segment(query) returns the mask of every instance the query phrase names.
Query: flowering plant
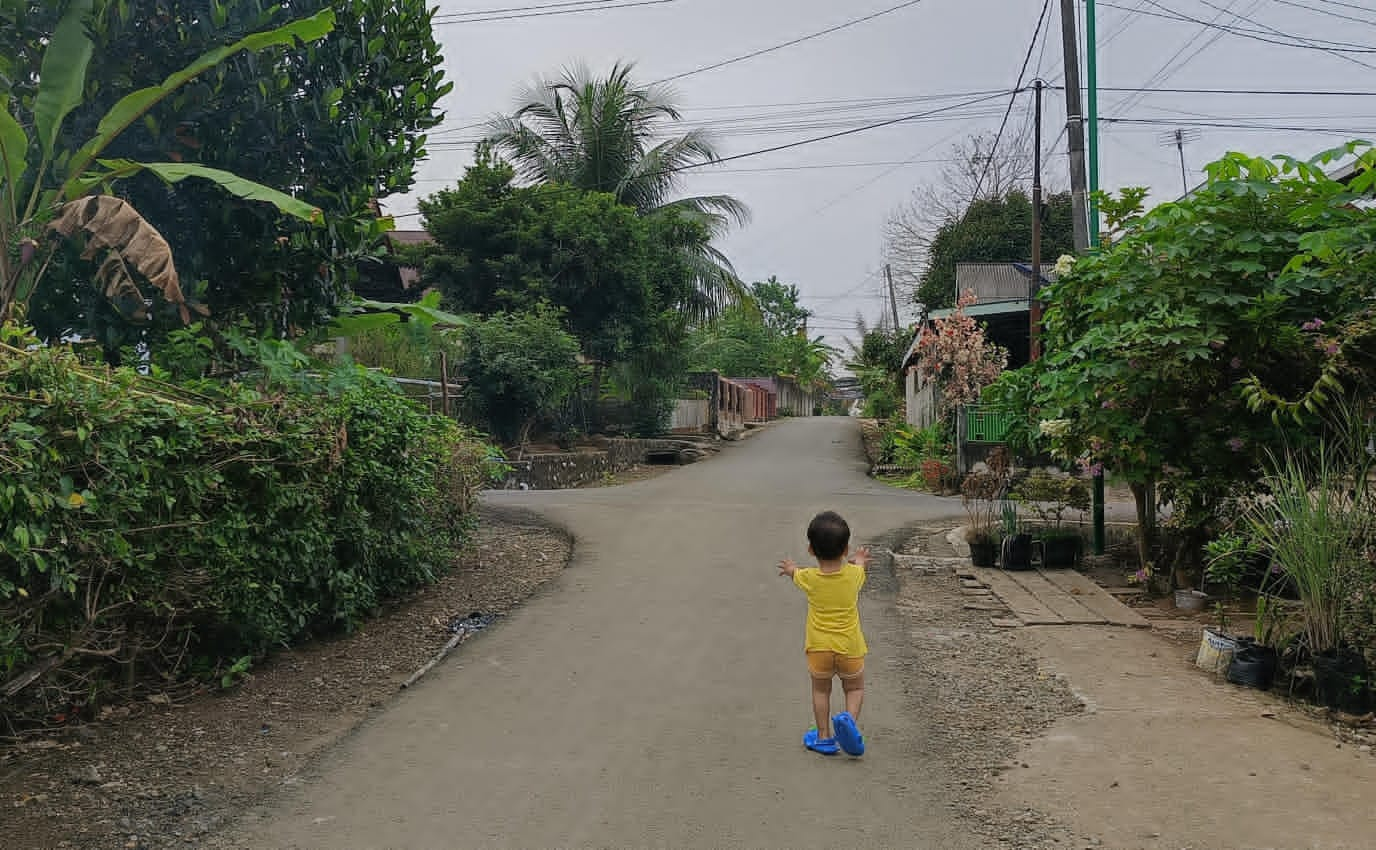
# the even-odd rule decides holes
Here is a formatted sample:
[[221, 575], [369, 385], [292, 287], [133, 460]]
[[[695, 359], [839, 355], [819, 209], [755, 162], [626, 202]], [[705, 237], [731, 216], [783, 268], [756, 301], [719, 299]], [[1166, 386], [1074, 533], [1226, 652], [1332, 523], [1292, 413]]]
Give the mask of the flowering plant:
[[1007, 365], [1007, 351], [989, 341], [983, 328], [964, 311], [978, 301], [973, 292], [968, 290], [959, 297], [955, 310], [950, 316], [934, 320], [932, 330], [922, 336], [918, 344], [918, 370], [924, 378], [935, 381], [941, 392], [940, 412], [944, 418], [961, 406], [977, 402], [983, 389], [995, 380]]

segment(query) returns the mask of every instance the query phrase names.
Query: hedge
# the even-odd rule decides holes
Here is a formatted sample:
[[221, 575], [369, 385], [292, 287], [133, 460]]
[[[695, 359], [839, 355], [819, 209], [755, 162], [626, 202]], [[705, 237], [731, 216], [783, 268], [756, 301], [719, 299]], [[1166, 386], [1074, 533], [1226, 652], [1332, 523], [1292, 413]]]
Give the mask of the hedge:
[[484, 479], [485, 446], [451, 420], [432, 416], [400, 395], [390, 381], [348, 366], [317, 390], [167, 384], [127, 369], [88, 368], [67, 347], [22, 350], [0, 348], [0, 723], [92, 705], [115, 681], [129, 689], [169, 687], [222, 672], [240, 659], [313, 635], [352, 629], [382, 602], [432, 581], [454, 562], [473, 520], [473, 500]]

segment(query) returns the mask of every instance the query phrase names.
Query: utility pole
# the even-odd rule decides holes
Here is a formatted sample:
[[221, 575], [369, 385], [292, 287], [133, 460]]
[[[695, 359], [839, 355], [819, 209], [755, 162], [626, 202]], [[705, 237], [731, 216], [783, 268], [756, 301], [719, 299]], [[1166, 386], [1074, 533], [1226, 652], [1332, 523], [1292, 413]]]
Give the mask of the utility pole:
[[1074, 0], [1061, 0], [1061, 17], [1064, 57], [1069, 166], [1071, 185], [1074, 243], [1077, 253], [1087, 250], [1090, 244], [1088, 224], [1086, 159], [1085, 153], [1084, 114], [1081, 103], [1081, 92], [1077, 27]]
[[1042, 144], [1042, 108], [1044, 83], [1040, 78], [1034, 81], [1035, 101], [1032, 204], [1033, 219], [1032, 224], [1031, 273], [1029, 281], [1029, 359], [1034, 361], [1040, 358], [1040, 329], [1042, 313], [1039, 295], [1042, 261], [1042, 201], [1043, 195], [1041, 158]]
[[895, 288], [890, 264], [885, 264], [885, 273], [887, 281], [895, 333], [899, 333], [901, 329], [896, 299]]

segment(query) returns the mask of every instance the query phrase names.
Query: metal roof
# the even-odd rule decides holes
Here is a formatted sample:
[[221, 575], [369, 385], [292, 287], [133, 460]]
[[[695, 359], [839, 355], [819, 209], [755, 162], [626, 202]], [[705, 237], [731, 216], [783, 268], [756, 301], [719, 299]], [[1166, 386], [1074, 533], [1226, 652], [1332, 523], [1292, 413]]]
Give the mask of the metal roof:
[[[1028, 297], [1031, 272], [1030, 263], [1003, 262], [999, 263], [956, 263], [956, 291], [961, 294], [972, 290], [980, 302], [1004, 301]], [[1049, 283], [1055, 281], [1054, 265], [1043, 263], [1042, 268], [1042, 283]]]

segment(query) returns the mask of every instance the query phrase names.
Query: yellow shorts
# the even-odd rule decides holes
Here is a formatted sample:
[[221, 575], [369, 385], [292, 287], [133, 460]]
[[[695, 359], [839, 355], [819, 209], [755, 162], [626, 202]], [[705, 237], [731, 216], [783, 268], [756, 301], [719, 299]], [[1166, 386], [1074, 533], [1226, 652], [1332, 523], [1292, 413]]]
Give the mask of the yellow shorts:
[[806, 651], [809, 672], [814, 679], [829, 679], [835, 675], [844, 680], [856, 679], [864, 673], [864, 657], [851, 657], [828, 651]]

